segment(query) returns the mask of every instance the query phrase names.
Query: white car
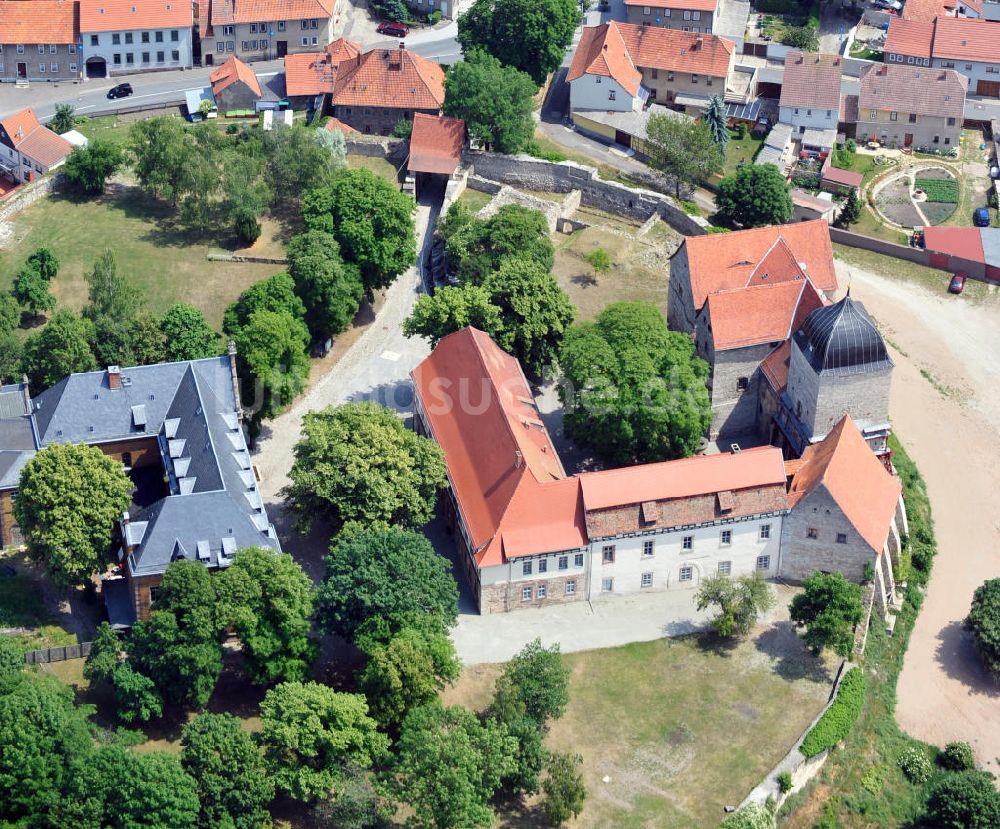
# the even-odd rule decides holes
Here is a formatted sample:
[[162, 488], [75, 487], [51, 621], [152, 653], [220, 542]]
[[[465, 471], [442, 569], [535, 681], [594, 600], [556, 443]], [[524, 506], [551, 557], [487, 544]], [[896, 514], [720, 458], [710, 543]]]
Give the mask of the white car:
[[891, 9], [898, 12], [902, 9], [903, 5], [899, 0], [873, 0], [873, 6], [887, 10]]

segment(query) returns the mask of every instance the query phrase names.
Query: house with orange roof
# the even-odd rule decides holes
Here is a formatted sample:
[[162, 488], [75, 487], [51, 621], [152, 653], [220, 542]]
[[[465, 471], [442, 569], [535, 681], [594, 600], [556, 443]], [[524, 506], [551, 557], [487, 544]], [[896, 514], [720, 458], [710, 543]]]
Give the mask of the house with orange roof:
[[252, 109], [262, 96], [262, 89], [254, 70], [234, 55], [211, 73], [209, 79], [216, 105], [221, 112]]
[[191, 4], [172, 0], [79, 0], [79, 26], [86, 76], [90, 78], [159, 70], [192, 68], [193, 63], [193, 9]]
[[409, 145], [408, 171], [415, 177], [415, 187], [418, 197], [424, 187], [433, 184], [444, 185], [459, 167], [466, 140], [466, 127], [463, 119], [440, 115], [434, 116], [422, 113], [414, 113]]
[[377, 48], [341, 62], [338, 67], [331, 101], [333, 117], [364, 134], [389, 135], [399, 121], [411, 121], [417, 112], [438, 116], [444, 103], [444, 71], [437, 63], [405, 49], [401, 41], [397, 49]]
[[663, 104], [688, 114], [697, 114], [703, 110], [713, 94], [725, 95], [727, 83], [734, 66], [736, 51], [733, 41], [713, 35], [611, 21], [595, 27], [585, 27], [567, 75], [570, 86], [571, 109], [575, 111], [611, 111], [626, 112], [640, 110], [650, 101]]
[[[809, 448], [801, 463], [790, 469], [780, 448], [768, 446], [572, 475], [567, 475], [518, 362], [482, 331], [466, 328], [443, 338], [413, 372], [415, 429], [439, 442], [445, 457], [448, 481], [442, 505], [455, 540], [457, 559], [482, 614], [585, 600], [596, 601], [648, 592], [693, 589], [709, 574], [755, 574], [798, 580], [818, 569], [831, 570], [843, 566], [852, 578], [862, 578], [865, 560], [879, 563], [878, 552], [885, 549], [897, 557], [906, 527], [898, 483], [871, 452], [850, 417], [843, 417], [818, 446]], [[827, 509], [821, 522], [812, 509], [822, 501]], [[813, 526], [823, 534], [815, 538], [798, 530]], [[856, 494], [841, 485], [849, 480]], [[820, 547], [828, 532], [830, 544]]]
[[40, 123], [32, 108], [28, 107], [0, 121], [0, 173], [15, 182], [29, 182], [52, 169], [59, 167], [74, 148], [71, 143]]
[[78, 7], [74, 0], [35, 0], [31, 3], [20, 0], [0, 0], [0, 82], [77, 80], [81, 74], [82, 61], [80, 57]]
[[290, 54], [322, 51], [333, 38], [333, 16], [336, 0], [208, 0], [201, 5], [199, 24], [203, 65], [220, 64], [234, 54], [246, 61], [281, 59]]
[[307, 108], [319, 111], [323, 111], [326, 100], [334, 92], [338, 68], [346, 61], [356, 59], [361, 53], [361, 44], [344, 38], [338, 38], [326, 46], [324, 50], [289, 54], [284, 59], [285, 81], [286, 96], [294, 108]]

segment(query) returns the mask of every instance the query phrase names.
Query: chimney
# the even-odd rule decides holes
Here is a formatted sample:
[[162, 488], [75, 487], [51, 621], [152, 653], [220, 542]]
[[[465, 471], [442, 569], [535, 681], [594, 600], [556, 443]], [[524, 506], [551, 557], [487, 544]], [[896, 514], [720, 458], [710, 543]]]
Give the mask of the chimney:
[[521, 468], [523, 461], [523, 457], [522, 453], [519, 449], [515, 451], [515, 469]]
[[130, 523], [130, 516], [128, 510], [122, 512], [120, 522], [120, 528], [122, 539], [122, 544], [126, 556], [133, 552], [133, 546], [130, 540], [128, 531]]
[[32, 414], [32, 406], [29, 385], [29, 379], [26, 374], [22, 374], [21, 382], [22, 384], [22, 392], [25, 409], [25, 414]]
[[704, 41], [703, 37], [699, 36], [694, 40], [694, 49], [700, 49], [703, 45]]
[[121, 371], [119, 366], [115, 365], [112, 365], [107, 367], [107, 376], [108, 388], [111, 390], [119, 390], [121, 387]]
[[239, 422], [243, 421], [244, 414], [241, 402], [240, 388], [237, 370], [237, 363], [236, 359], [237, 351], [235, 341], [229, 340], [227, 344], [227, 351], [229, 358], [230, 367], [234, 396], [236, 403], [236, 412]]
[[401, 40], [399, 43], [399, 50], [401, 51], [405, 51], [406, 47], [405, 48], [405, 43]]

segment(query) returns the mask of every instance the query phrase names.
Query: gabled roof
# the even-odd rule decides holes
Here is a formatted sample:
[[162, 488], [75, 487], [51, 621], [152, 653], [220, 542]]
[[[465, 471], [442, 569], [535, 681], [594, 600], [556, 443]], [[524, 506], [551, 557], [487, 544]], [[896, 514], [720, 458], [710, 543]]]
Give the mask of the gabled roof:
[[15, 149], [35, 130], [41, 128], [41, 124], [31, 107], [27, 107], [3, 119], [0, 119], [0, 125], [12, 143]]
[[76, 44], [79, 35], [78, 22], [78, 4], [72, 0], [0, 0], [0, 43], [9, 44]]
[[593, 27], [585, 27], [566, 78], [570, 82], [586, 75], [598, 75], [612, 78], [618, 83], [631, 95], [635, 95], [641, 83], [641, 74], [636, 68], [625, 46], [618, 24], [614, 22]]
[[792, 51], [786, 57], [780, 100], [780, 107], [789, 107], [825, 109], [839, 112], [840, 106], [843, 61], [839, 55], [823, 54]]
[[977, 62], [1000, 63], [1000, 37], [996, 30], [996, 24], [991, 21], [961, 17], [938, 17], [935, 21], [935, 30], [932, 51], [932, 56], [936, 59], [960, 60]]
[[927, 59], [931, 57], [934, 34], [934, 20], [912, 20], [895, 17], [890, 19], [884, 50], [886, 54], [899, 54]]
[[412, 110], [438, 110], [444, 104], [444, 72], [438, 64], [407, 50], [401, 44], [398, 49], [373, 49], [355, 59], [342, 62], [337, 72], [333, 101], [335, 105], [384, 107]]
[[725, 78], [728, 74], [731, 60], [735, 52], [735, 44], [730, 40], [707, 33], [695, 33], [661, 27], [616, 23], [634, 64], [640, 68], [652, 68]]
[[807, 278], [799, 280], [768, 284], [756, 284], [745, 288], [719, 292], [709, 296], [707, 303], [714, 348], [718, 351], [787, 340], [802, 324], [808, 314], [823, 305], [822, 300]]
[[865, 542], [878, 554], [882, 551], [896, 510], [901, 490], [901, 483], [889, 473], [870, 448], [849, 415], [845, 415], [821, 442], [807, 447], [802, 457], [802, 465], [793, 477], [789, 491], [789, 503], [792, 508], [819, 486], [823, 485]]
[[235, 83], [240, 82], [247, 86], [258, 98], [262, 95], [260, 85], [256, 75], [249, 66], [234, 55], [212, 72], [209, 77], [212, 88], [213, 94], [217, 95]]
[[324, 128], [329, 131], [339, 131], [345, 134], [345, 136], [357, 133], [356, 129], [334, 117], [330, 117]]
[[41, 124], [30, 106], [0, 121], [0, 126], [16, 150], [42, 165], [49, 168], [61, 161], [73, 150], [73, 146], [64, 138]]
[[694, 308], [699, 310], [711, 294], [724, 290], [746, 287], [756, 275], [758, 282], [764, 272], [758, 267], [780, 239], [794, 258], [796, 270], [782, 271], [775, 269], [767, 271], [771, 282], [798, 278], [798, 273], [804, 272], [817, 290], [825, 292], [835, 291], [837, 284], [828, 225], [823, 219], [726, 233], [686, 237], [682, 247], [687, 253]]
[[927, 250], [935, 252], [946, 253], [950, 255], [978, 262], [984, 262], [984, 253], [982, 235], [979, 228], [971, 227], [959, 227], [927, 226], [925, 230], [925, 245]]
[[900, 14], [901, 19], [922, 22], [931, 22], [937, 17], [946, 15], [949, 10], [954, 10], [955, 6], [954, 0], [907, 0]]
[[183, 0], [80, 0], [80, 32], [93, 32], [155, 29], [173, 27], [184, 28], [193, 26], [193, 14], [191, 1]]
[[872, 110], [887, 110], [940, 117], [953, 117], [960, 126], [964, 111], [968, 78], [954, 70], [890, 63], [871, 65], [864, 70], [860, 79], [859, 106], [862, 113]]
[[779, 393], [787, 387], [791, 348], [791, 340], [786, 340], [766, 357], [760, 364], [761, 371], [775, 392]]
[[240, 23], [309, 19], [329, 19], [333, 12], [334, 0], [210, 0], [210, 10], [208, 16], [212, 27]]
[[625, 0], [625, 6], [648, 6], [654, 8], [662, 8], [708, 12], [715, 12], [718, 0]]
[[430, 355], [411, 372], [422, 416], [445, 455], [451, 487], [469, 534], [470, 545], [480, 566], [500, 565], [506, 556], [574, 549], [586, 545], [581, 508], [574, 494], [576, 481], [567, 481], [560, 459], [536, 408], [529, 386], [516, 359], [502, 350], [483, 332], [470, 327], [444, 337]]
[[463, 119], [444, 116], [435, 116], [424, 113], [414, 113], [409, 146], [411, 151], [408, 166], [409, 171], [450, 175], [458, 168], [465, 141], [465, 123]]
[[359, 57], [361, 50], [360, 44], [343, 38], [338, 38], [330, 43], [323, 52], [298, 53], [285, 55], [284, 62], [286, 90], [288, 96], [299, 96], [329, 94], [334, 91], [337, 69], [343, 61]]

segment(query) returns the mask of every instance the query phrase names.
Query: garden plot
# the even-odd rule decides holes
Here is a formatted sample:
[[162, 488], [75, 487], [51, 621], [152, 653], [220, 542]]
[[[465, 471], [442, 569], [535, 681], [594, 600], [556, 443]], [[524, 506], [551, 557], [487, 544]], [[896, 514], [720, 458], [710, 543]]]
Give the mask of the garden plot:
[[957, 179], [948, 171], [942, 168], [921, 169], [915, 174], [914, 185], [914, 197], [929, 225], [941, 225], [955, 212], [960, 199], [960, 185]]
[[918, 211], [911, 197], [909, 176], [904, 173], [889, 181], [874, 193], [874, 202], [877, 209], [885, 218], [894, 223], [906, 227], [919, 226], [924, 224], [924, 219]]

